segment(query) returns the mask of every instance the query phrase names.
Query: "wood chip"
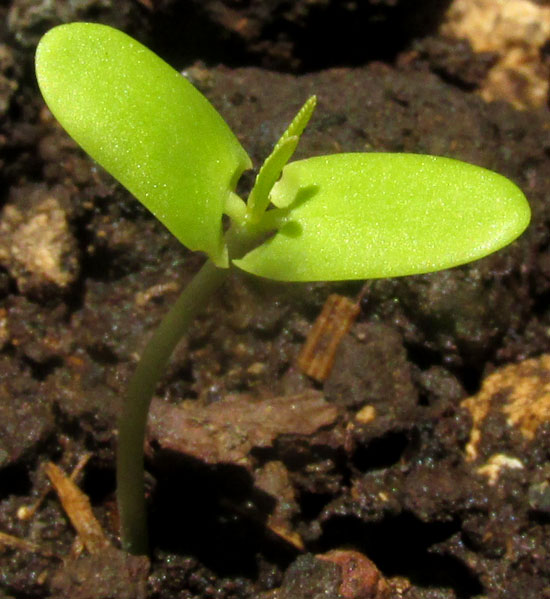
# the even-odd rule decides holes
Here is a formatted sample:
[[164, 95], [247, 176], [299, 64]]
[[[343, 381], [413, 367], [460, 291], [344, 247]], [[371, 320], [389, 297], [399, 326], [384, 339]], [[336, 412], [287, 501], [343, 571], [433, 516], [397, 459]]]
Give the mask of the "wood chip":
[[360, 312], [360, 306], [358, 302], [336, 294], [331, 294], [327, 299], [320, 314], [315, 321], [298, 358], [298, 366], [305, 374], [322, 383], [331, 372], [337, 350], [342, 339], [348, 332]]

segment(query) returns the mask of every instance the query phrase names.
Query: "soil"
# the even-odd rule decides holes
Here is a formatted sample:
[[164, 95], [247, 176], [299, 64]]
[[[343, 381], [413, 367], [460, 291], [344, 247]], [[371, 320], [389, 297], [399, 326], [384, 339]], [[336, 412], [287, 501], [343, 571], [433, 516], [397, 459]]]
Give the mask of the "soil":
[[[476, 93], [493, 58], [472, 52], [467, 43], [439, 36], [436, 29], [448, 2], [368, 1], [257, 1], [83, 0], [57, 3], [16, 0], [0, 3], [0, 456], [0, 531], [21, 540], [20, 545], [1, 541], [0, 596], [7, 598], [275, 598], [538, 599], [550, 596], [550, 358], [550, 260], [550, 119], [547, 107], [520, 112], [505, 102], [487, 103]], [[493, 169], [511, 178], [526, 192], [534, 215], [528, 231], [509, 247], [477, 263], [440, 273], [389, 280], [333, 284], [274, 284], [235, 272], [181, 342], [157, 391], [148, 440], [148, 500], [152, 548], [150, 559], [129, 557], [118, 550], [114, 471], [117, 419], [127, 383], [150, 333], [204, 259], [187, 251], [126, 192], [79, 150], [45, 109], [33, 77], [33, 49], [40, 35], [55, 23], [80, 19], [112, 23], [151, 45], [192, 80], [220, 111], [258, 166], [302, 103], [314, 92], [320, 98], [317, 111], [301, 141], [296, 157], [344, 151], [401, 151], [447, 155]], [[340, 346], [328, 378], [321, 384], [301, 373], [295, 362], [312, 324], [332, 292], [353, 298], [363, 291], [360, 314]], [[77, 548], [75, 532], [44, 471], [50, 461], [68, 473], [86, 456], [88, 460], [78, 480], [111, 544], [97, 555]], [[240, 185], [248, 189], [255, 175], [247, 172]]]

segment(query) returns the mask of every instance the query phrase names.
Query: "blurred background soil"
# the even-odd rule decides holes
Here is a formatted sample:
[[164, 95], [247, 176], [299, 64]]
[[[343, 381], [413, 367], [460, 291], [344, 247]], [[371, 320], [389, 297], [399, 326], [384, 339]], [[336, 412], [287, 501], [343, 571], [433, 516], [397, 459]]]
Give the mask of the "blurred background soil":
[[[0, 594], [1, 598], [273, 598], [540, 599], [550, 596], [550, 120], [549, 116], [550, 4], [547, 0], [186, 0], [2, 0], [0, 8]], [[441, 273], [390, 280], [332, 284], [276, 284], [235, 273], [177, 349], [154, 402], [147, 447], [152, 551], [149, 563], [131, 561], [118, 551], [114, 474], [116, 422], [127, 382], [150, 333], [204, 259], [187, 251], [127, 193], [78, 149], [43, 106], [34, 77], [32, 56], [39, 37], [52, 26], [78, 19], [112, 24], [144, 42], [192, 80], [224, 116], [258, 167], [302, 103], [315, 92], [320, 103], [299, 147], [297, 157], [344, 151], [420, 152], [450, 156], [496, 170], [514, 180], [527, 194], [534, 215], [528, 231], [509, 248], [476, 263]], [[360, 314], [338, 350], [332, 371], [323, 384], [306, 377], [295, 362], [311, 327], [331, 292], [354, 299], [361, 290]], [[76, 533], [46, 476], [48, 461], [58, 464], [67, 474], [84, 461], [76, 480], [89, 499], [110, 546], [98, 554], [79, 547]], [[245, 194], [255, 175], [250, 171], [239, 184]]]

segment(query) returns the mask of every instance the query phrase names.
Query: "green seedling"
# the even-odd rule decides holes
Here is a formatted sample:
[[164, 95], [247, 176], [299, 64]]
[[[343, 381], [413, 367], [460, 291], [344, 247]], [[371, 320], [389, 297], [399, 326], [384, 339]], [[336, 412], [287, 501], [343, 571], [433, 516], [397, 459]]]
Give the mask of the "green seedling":
[[[231, 265], [258, 276], [283, 281], [325, 281], [390, 277], [430, 272], [470, 262], [499, 249], [514, 240], [527, 227], [531, 213], [523, 193], [510, 180], [485, 169], [448, 158], [424, 155], [381, 153], [342, 153], [289, 162], [315, 106], [315, 96], [306, 102], [261, 167], [246, 203], [234, 191], [242, 172], [252, 166], [249, 157], [222, 117], [190, 82], [145, 47], [120, 31], [98, 24], [76, 23], [55, 27], [42, 38], [36, 54], [36, 75], [46, 103], [67, 132], [96, 160], [147, 207], [188, 248], [206, 253], [209, 258], [167, 314], [145, 349], [129, 387], [119, 426], [117, 480], [122, 546], [129, 552], [139, 554], [147, 552], [143, 449], [146, 420], [151, 398], [174, 348], [206, 301], [221, 285]], [[225, 232], [221, 222], [224, 213], [231, 223]]]

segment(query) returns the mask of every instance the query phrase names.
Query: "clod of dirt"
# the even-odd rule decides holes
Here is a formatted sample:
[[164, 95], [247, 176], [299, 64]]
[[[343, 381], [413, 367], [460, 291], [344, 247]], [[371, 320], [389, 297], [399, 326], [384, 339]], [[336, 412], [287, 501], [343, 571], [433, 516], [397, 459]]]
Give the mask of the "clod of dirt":
[[4, 346], [15, 348], [16, 353], [23, 357], [36, 367], [36, 375], [39, 379], [47, 375], [50, 369], [60, 364], [60, 355], [66, 352], [71, 341], [71, 336], [66, 324], [66, 307], [62, 304], [52, 305], [50, 309], [45, 311], [38, 308], [36, 303], [21, 295], [10, 297], [6, 303], [5, 316], [5, 322], [2, 327], [2, 314], [0, 314], [0, 345], [2, 345], [2, 329], [4, 337]]
[[550, 355], [546, 354], [536, 358], [526, 360], [518, 364], [506, 366], [486, 378], [479, 393], [463, 401], [462, 406], [470, 411], [473, 421], [473, 427], [466, 450], [468, 460], [474, 461], [481, 455], [486, 455], [497, 450], [503, 451], [510, 445], [505, 441], [512, 434], [519, 432], [525, 441], [532, 441], [539, 427], [550, 420]]
[[[432, 0], [412, 4], [404, 0], [369, 0], [342, 2], [338, 0], [297, 0], [290, 2], [283, 0], [250, 0], [246, 2], [237, 2], [230, 0], [192, 0], [210, 22], [212, 27], [220, 30], [220, 36], [233, 40], [237, 48], [245, 48], [246, 52], [267, 67], [287, 69], [316, 70], [321, 65], [363, 62], [366, 56], [395, 54], [414, 36], [434, 29], [448, 1]], [[164, 1], [166, 5], [175, 4], [173, 0]]]
[[13, 53], [9, 47], [4, 44], [0, 44], [0, 117], [6, 113], [8, 108], [15, 93], [19, 86], [17, 80], [12, 78], [13, 71], [15, 67]]
[[286, 571], [281, 587], [271, 592], [261, 594], [258, 599], [323, 599], [339, 597], [339, 592], [342, 578], [340, 566], [327, 560], [322, 560], [308, 553], [298, 558]]
[[[491, 52], [474, 52], [467, 40], [463, 39], [455, 39], [439, 36], [435, 36], [423, 39], [414, 44], [411, 58], [415, 58], [415, 54], [429, 64], [430, 70], [436, 73], [444, 80], [452, 83], [458, 87], [469, 90], [478, 89], [485, 81], [490, 70], [498, 58], [496, 54]], [[409, 55], [406, 53], [401, 57], [401, 61], [406, 61]]]
[[401, 337], [394, 329], [382, 324], [359, 324], [354, 326], [352, 335], [347, 336], [339, 347], [332, 372], [323, 387], [328, 399], [338, 405], [359, 409], [356, 416], [358, 425], [368, 425], [379, 433], [389, 428], [396, 428], [399, 422], [403, 423], [409, 420], [417, 402], [417, 393], [412, 382], [411, 371]]
[[131, 0], [118, 0], [115, 4], [109, 0], [74, 0], [59, 2], [52, 2], [48, 0], [14, 0], [9, 10], [7, 24], [10, 31], [16, 38], [18, 43], [27, 48], [35, 48], [40, 38], [49, 28], [62, 23], [90, 20], [109, 23], [113, 26], [125, 30], [135, 29], [136, 15], [139, 17], [141, 11], [136, 10], [138, 3]]
[[545, 478], [541, 481], [536, 481], [531, 484], [528, 490], [528, 499], [530, 508], [538, 512], [546, 515], [550, 514], [550, 473], [548, 468], [543, 468], [541, 474]]
[[54, 433], [54, 420], [48, 397], [41, 390], [39, 385], [30, 375], [29, 371], [19, 370], [13, 362], [4, 355], [0, 360], [0, 466], [3, 467], [14, 463], [34, 450]]
[[0, 351], [4, 349], [9, 341], [9, 337], [8, 322], [7, 313], [6, 309], [2, 308], [0, 310]]
[[149, 569], [149, 559], [144, 556], [132, 556], [113, 548], [108, 548], [99, 554], [89, 555], [72, 560], [68, 560], [54, 575], [51, 585], [53, 599], [145, 599], [147, 576]]
[[43, 187], [29, 186], [27, 198], [17, 203], [10, 202], [4, 207], [0, 220], [0, 264], [5, 267], [15, 280], [20, 291], [25, 295], [42, 296], [53, 290], [66, 290], [78, 277], [79, 265], [76, 241], [72, 235], [62, 203], [65, 199], [56, 197], [60, 191], [50, 191]]
[[342, 578], [339, 590], [340, 596], [344, 599], [389, 599], [390, 595], [390, 590], [387, 582], [373, 562], [359, 552], [350, 550], [332, 550], [327, 553], [317, 556], [319, 559], [337, 564], [340, 568]]
[[530, 0], [454, 0], [446, 16], [446, 22], [442, 27], [442, 33], [460, 39], [468, 39], [476, 52], [495, 52], [498, 58], [482, 87], [481, 94], [487, 102], [503, 98], [519, 108], [542, 106], [548, 99], [548, 80], [550, 72], [550, 65], [544, 63], [542, 49], [550, 39], [550, 8], [547, 3]]

